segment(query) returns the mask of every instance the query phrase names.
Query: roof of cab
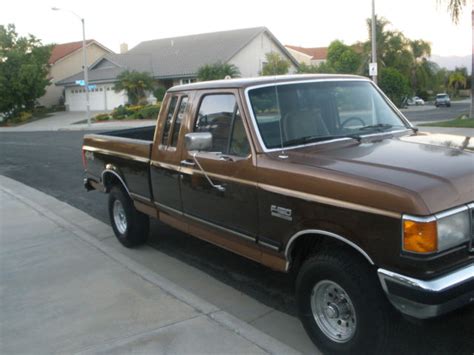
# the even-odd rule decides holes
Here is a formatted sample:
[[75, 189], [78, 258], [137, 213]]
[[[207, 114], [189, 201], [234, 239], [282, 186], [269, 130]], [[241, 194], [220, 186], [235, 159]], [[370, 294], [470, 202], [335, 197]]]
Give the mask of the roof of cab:
[[365, 77], [353, 75], [327, 74], [298, 74], [294, 75], [266, 76], [252, 78], [243, 78], [223, 80], [207, 81], [175, 86], [169, 89], [168, 92], [175, 92], [195, 90], [221, 89], [240, 88], [245, 88], [253, 86], [285, 82], [320, 80], [346, 80], [350, 79], [361, 80], [371, 80]]

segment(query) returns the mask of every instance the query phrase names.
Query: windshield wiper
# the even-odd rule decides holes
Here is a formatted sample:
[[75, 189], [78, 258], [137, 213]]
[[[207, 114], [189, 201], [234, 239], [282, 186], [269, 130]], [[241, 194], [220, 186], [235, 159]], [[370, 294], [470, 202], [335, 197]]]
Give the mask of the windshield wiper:
[[351, 134], [352, 135], [328, 136], [310, 136], [293, 139], [288, 141], [284, 142], [285, 147], [293, 145], [300, 145], [310, 143], [335, 139], [342, 138], [351, 138], [357, 140], [358, 142], [362, 141], [360, 136]]
[[364, 126], [360, 128], [357, 129], [362, 130], [368, 130], [372, 129], [376, 130], [381, 131], [392, 128], [394, 126], [390, 124], [386, 124], [380, 123], [379, 124]]

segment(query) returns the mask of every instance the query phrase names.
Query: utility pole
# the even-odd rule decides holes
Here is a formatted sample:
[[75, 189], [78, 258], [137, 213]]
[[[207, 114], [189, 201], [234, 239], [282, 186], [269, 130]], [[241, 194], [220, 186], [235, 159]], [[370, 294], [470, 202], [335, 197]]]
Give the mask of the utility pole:
[[377, 76], [378, 72], [377, 63], [377, 58], [376, 37], [376, 27], [375, 6], [375, 0], [372, 0], [372, 10], [371, 31], [371, 35], [372, 55], [371, 62], [369, 65], [369, 73], [372, 77], [372, 79], [376, 85], [377, 83]]

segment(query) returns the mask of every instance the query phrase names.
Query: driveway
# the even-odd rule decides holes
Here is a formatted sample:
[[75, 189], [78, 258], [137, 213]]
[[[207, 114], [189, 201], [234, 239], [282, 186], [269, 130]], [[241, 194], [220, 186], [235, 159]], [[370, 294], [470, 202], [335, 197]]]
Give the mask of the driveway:
[[[86, 120], [86, 112], [57, 112], [48, 117], [22, 125], [14, 127], [0, 127], [0, 132], [28, 132], [74, 130], [101, 130], [101, 131], [139, 127], [153, 125], [155, 124], [155, 120], [132, 120], [114, 121], [93, 123], [90, 128], [86, 123], [77, 123]], [[91, 112], [91, 117], [104, 112]]]

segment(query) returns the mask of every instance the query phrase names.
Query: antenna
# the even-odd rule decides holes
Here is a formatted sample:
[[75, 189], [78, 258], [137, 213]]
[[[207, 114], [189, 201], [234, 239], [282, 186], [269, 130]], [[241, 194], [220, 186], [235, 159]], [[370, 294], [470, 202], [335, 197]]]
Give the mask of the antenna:
[[276, 102], [278, 110], [278, 111], [280, 114], [279, 126], [280, 142], [281, 152], [279, 156], [277, 156], [281, 159], [287, 159], [288, 157], [284, 149], [283, 143], [282, 126], [282, 117], [283, 119], [281, 112], [279, 98], [276, 82], [276, 76], [274, 76], [275, 85], [274, 86], [275, 90]]

